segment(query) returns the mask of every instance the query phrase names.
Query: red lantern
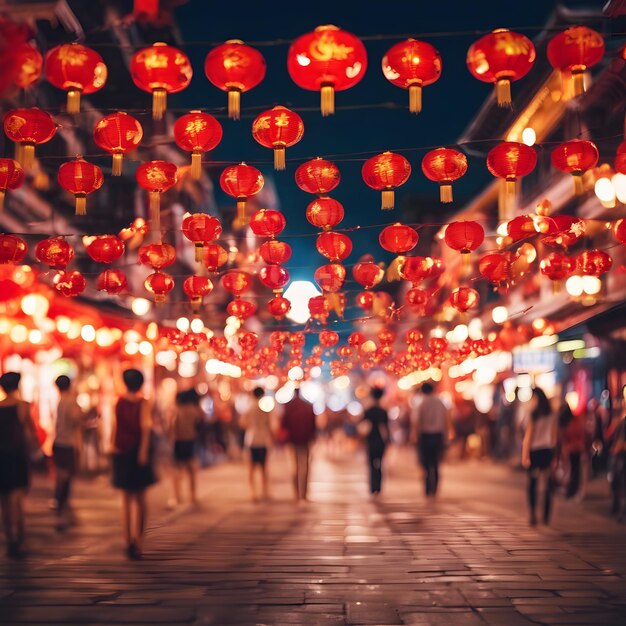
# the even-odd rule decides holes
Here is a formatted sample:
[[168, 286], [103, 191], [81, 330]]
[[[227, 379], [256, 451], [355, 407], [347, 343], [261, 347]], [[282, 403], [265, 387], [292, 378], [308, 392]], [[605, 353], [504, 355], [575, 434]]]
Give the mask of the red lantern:
[[286, 226], [286, 220], [283, 214], [278, 211], [270, 209], [260, 209], [254, 213], [251, 217], [249, 226], [255, 235], [265, 237], [274, 237], [282, 232]]
[[132, 79], [136, 86], [145, 91], [153, 94], [152, 110], [154, 120], [162, 119], [167, 103], [167, 94], [177, 93], [189, 86], [193, 73], [191, 64], [185, 53], [175, 47], [159, 42], [138, 51], [132, 58], [130, 64], [130, 71]]
[[284, 170], [286, 166], [285, 153], [287, 148], [299, 142], [304, 134], [304, 125], [301, 117], [296, 113], [283, 106], [277, 106], [258, 115], [252, 126], [252, 134], [255, 140], [263, 146], [274, 150], [274, 170]]
[[411, 38], [393, 45], [382, 58], [382, 70], [386, 79], [393, 84], [409, 91], [409, 109], [411, 113], [419, 113], [422, 108], [422, 88], [435, 82], [440, 78], [442, 67], [441, 55], [431, 44]]
[[107, 81], [107, 68], [100, 54], [94, 50], [78, 43], [66, 43], [52, 48], [45, 56], [45, 74], [48, 81], [54, 86], [67, 92], [67, 102], [66, 107], [68, 113], [73, 114], [80, 112], [80, 99], [81, 93], [88, 94], [99, 91]]
[[35, 152], [35, 145], [49, 142], [57, 131], [57, 126], [50, 114], [37, 108], [22, 108], [9, 111], [4, 115], [4, 129], [6, 136], [16, 144], [16, 160], [26, 169], [33, 167]]
[[240, 299], [236, 299], [236, 300], [229, 302], [227, 306], [227, 310], [228, 314], [238, 318], [242, 321], [252, 316], [256, 311], [256, 306], [254, 302]]
[[346, 269], [341, 265], [336, 263], [332, 263], [320, 267], [315, 270], [314, 277], [315, 281], [324, 292], [336, 292], [340, 290], [345, 280], [346, 274]]
[[160, 271], [156, 271], [147, 277], [144, 282], [144, 286], [146, 290], [153, 294], [155, 303], [159, 304], [164, 302], [168, 293], [175, 287], [175, 280], [168, 274]]
[[238, 219], [242, 224], [246, 224], [246, 202], [248, 198], [260, 192], [264, 185], [264, 178], [259, 170], [251, 166], [242, 163], [238, 165], [225, 168], [220, 177], [220, 185], [223, 191], [237, 200], [237, 211]]
[[552, 163], [555, 168], [565, 173], [569, 173], [573, 176], [575, 193], [580, 194], [583, 190], [583, 183], [582, 176], [584, 172], [596, 166], [599, 158], [598, 150], [595, 144], [590, 141], [574, 139], [560, 144], [552, 150], [551, 157]]
[[200, 179], [202, 170], [202, 153], [213, 150], [220, 142], [223, 135], [222, 126], [213, 116], [199, 111], [192, 111], [176, 120], [173, 131], [176, 143], [180, 148], [191, 153], [191, 178]]
[[121, 270], [113, 268], [109, 268], [100, 273], [97, 280], [97, 289], [100, 291], [104, 291], [112, 295], [117, 295], [128, 289], [128, 282], [126, 276]]
[[521, 34], [505, 29], [497, 29], [472, 44], [467, 53], [467, 66], [471, 74], [480, 81], [495, 84], [497, 102], [499, 106], [511, 106], [511, 94], [510, 83], [520, 79], [526, 75], [533, 66], [536, 56], [534, 45], [528, 38]]
[[547, 56], [550, 63], [554, 68], [560, 70], [564, 77], [571, 75], [574, 86], [574, 95], [581, 95], [584, 91], [584, 72], [602, 59], [605, 51], [605, 45], [602, 36], [597, 32], [585, 26], [573, 26], [551, 38], [547, 47]]
[[205, 60], [204, 70], [209, 81], [218, 88], [228, 93], [228, 117], [237, 121], [240, 117], [240, 94], [253, 88], [259, 84], [265, 76], [266, 70], [266, 64], [261, 52], [239, 40], [229, 40], [209, 52]]
[[407, 159], [398, 154], [386, 151], [367, 160], [362, 167], [362, 176], [365, 182], [369, 187], [382, 192], [382, 203], [381, 208], [385, 210], [394, 208], [394, 189], [407, 181], [411, 172], [411, 166]]
[[483, 276], [492, 284], [502, 286], [507, 286], [508, 282], [511, 278], [511, 262], [509, 253], [492, 253], [482, 257], [479, 262], [479, 273]]
[[344, 209], [341, 203], [327, 196], [323, 196], [314, 200], [307, 206], [306, 213], [306, 218], [312, 225], [325, 230], [329, 230], [342, 221], [344, 217]]
[[159, 6], [160, 0], [134, 0], [133, 7], [133, 16], [137, 22], [154, 22], [159, 17]]
[[19, 236], [11, 234], [0, 234], [0, 264], [11, 264], [15, 265], [21, 263], [29, 249], [25, 241]]
[[356, 305], [363, 309], [365, 311], [372, 311], [374, 304], [374, 298], [375, 294], [369, 291], [364, 291], [357, 294], [356, 299]]
[[444, 238], [446, 245], [455, 250], [459, 251], [463, 254], [468, 254], [479, 247], [482, 243], [484, 239], [484, 229], [480, 224], [474, 221], [457, 221], [449, 224], [446, 228]]
[[619, 243], [626, 244], [626, 219], [623, 218], [616, 221], [613, 228], [613, 233], [614, 237]]
[[273, 239], [270, 239], [262, 244], [259, 249], [259, 254], [265, 263], [277, 265], [286, 263], [291, 258], [292, 252], [291, 246], [284, 242]]
[[83, 240], [87, 254], [96, 262], [108, 264], [112, 263], [121, 257], [125, 251], [125, 244], [120, 238], [114, 235], [101, 235], [93, 237], [84, 237]]
[[576, 259], [576, 268], [584, 275], [598, 277], [611, 269], [613, 261], [610, 255], [601, 250], [593, 249], [595, 250], [584, 250]]
[[540, 269], [541, 273], [553, 281], [561, 281], [568, 277], [574, 270], [576, 264], [574, 259], [559, 252], [553, 252], [541, 260], [540, 265]]
[[58, 292], [67, 297], [74, 297], [79, 295], [86, 289], [86, 281], [83, 275], [78, 271], [69, 272], [63, 271], [59, 271], [53, 279], [54, 287]]
[[300, 165], [295, 172], [295, 180], [298, 187], [302, 190], [308, 193], [320, 195], [326, 194], [337, 187], [341, 179], [340, 171], [334, 163], [320, 157], [318, 157]]
[[355, 35], [331, 25], [318, 26], [314, 31], [301, 36], [295, 40], [288, 51], [287, 66], [290, 77], [300, 88], [321, 92], [321, 111], [323, 116], [334, 114], [334, 92], [345, 90], [354, 86], [364, 77], [367, 66], [367, 54], [363, 44]]
[[20, 187], [23, 184], [25, 177], [24, 171], [20, 165], [16, 160], [8, 158], [0, 158], [0, 212], [3, 210], [5, 197], [7, 190], [13, 190]]
[[338, 343], [339, 339], [339, 335], [334, 331], [325, 330], [320, 332], [318, 341], [321, 346], [325, 348], [330, 348], [334, 346]]
[[441, 147], [431, 151], [426, 154], [422, 161], [422, 171], [429, 180], [440, 183], [440, 201], [443, 203], [453, 202], [452, 187], [451, 183], [460, 178], [466, 173], [468, 165], [466, 156], [462, 153], [456, 150]]
[[316, 242], [317, 251], [322, 255], [332, 261], [341, 261], [347, 258], [352, 251], [352, 242], [348, 236], [342, 233], [331, 231], [325, 231], [318, 236]]
[[622, 174], [626, 174], [626, 141], [620, 144], [617, 149], [615, 163], [615, 171]]
[[216, 218], [202, 213], [195, 213], [186, 216], [183, 220], [182, 225], [182, 232], [187, 239], [194, 243], [196, 253], [195, 255], [196, 261], [202, 261], [203, 257], [203, 250], [206, 244], [211, 241], [218, 238], [221, 234], [222, 228], [220, 221]]
[[324, 295], [311, 297], [308, 302], [308, 307], [311, 318], [318, 320], [325, 324], [330, 312], [330, 307], [326, 298]]
[[289, 282], [290, 276], [288, 271], [280, 265], [266, 265], [261, 268], [258, 275], [260, 281], [263, 285], [272, 289], [276, 292], [280, 292], [285, 285]]
[[542, 242], [549, 246], [569, 247], [573, 245], [585, 235], [586, 231], [586, 227], [585, 223], [582, 219], [566, 215], [556, 215], [546, 219], [547, 231], [547, 235], [541, 238]]
[[537, 230], [535, 226], [535, 221], [531, 215], [520, 215], [507, 222], [507, 235], [511, 238], [513, 243], [537, 234]]
[[233, 295], [239, 297], [252, 286], [252, 280], [249, 274], [239, 271], [229, 271], [221, 277], [221, 283], [224, 289], [225, 289]]
[[441, 259], [437, 257], [428, 257], [417, 256], [413, 257], [405, 257], [404, 261], [401, 266], [399, 272], [401, 277], [415, 285], [426, 279], [436, 278], [442, 274], [445, 268]]
[[431, 293], [424, 289], [413, 287], [412, 289], [408, 290], [405, 296], [405, 304], [409, 306], [413, 310], [418, 313], [423, 313], [426, 305], [431, 297]]
[[42, 72], [43, 62], [43, 58], [40, 52], [34, 46], [25, 42], [15, 47], [15, 73], [14, 82], [20, 88], [25, 89], [29, 87], [39, 80]]
[[123, 155], [137, 148], [143, 137], [143, 129], [139, 121], [129, 114], [122, 112], [117, 112], [102, 118], [94, 128], [94, 142], [102, 149], [112, 154], [112, 176], [120, 176], [122, 172]]
[[371, 261], [357, 263], [354, 267], [352, 271], [354, 279], [363, 287], [369, 290], [381, 282], [384, 276], [384, 270], [373, 262]]
[[511, 195], [515, 193], [515, 183], [517, 179], [527, 175], [535, 168], [537, 161], [537, 154], [534, 148], [522, 143], [514, 142], [503, 142], [498, 145], [489, 151], [487, 158], [487, 167], [492, 175], [505, 180], [507, 187], [507, 194]]
[[401, 254], [410, 251], [417, 245], [419, 238], [417, 231], [409, 226], [398, 223], [385, 227], [381, 232], [379, 236], [379, 242], [382, 248], [392, 253]]
[[267, 309], [269, 313], [277, 319], [281, 319], [285, 317], [291, 308], [291, 302], [287, 299], [279, 295], [278, 294], [267, 303]]
[[76, 215], [86, 215], [86, 199], [87, 195], [98, 189], [103, 185], [104, 179], [101, 169], [97, 166], [84, 160], [80, 155], [75, 160], [64, 163], [59, 167], [57, 178], [60, 185], [67, 191], [75, 196], [75, 209]]
[[48, 265], [54, 269], [64, 269], [74, 256], [74, 248], [62, 237], [54, 237], [38, 242], [35, 251], [35, 255], [38, 261]]
[[151, 218], [151, 230], [160, 230], [160, 195], [175, 185], [178, 179], [178, 168], [174, 163], [158, 160], [145, 162], [141, 164], [136, 171], [136, 179], [139, 185], [148, 192], [149, 200], [149, 206]]
[[215, 272], [228, 261], [228, 252], [218, 244], [211, 243], [204, 246], [203, 258], [203, 262], [208, 271]]
[[459, 287], [450, 294], [449, 301], [452, 306], [461, 313], [465, 313], [470, 309], [475, 308], [479, 302], [479, 295], [477, 291], [471, 288], [465, 287]]
[[175, 247], [167, 243], [154, 243], [145, 245], [139, 248], [138, 257], [141, 264], [149, 266], [156, 270], [160, 270], [173, 264], [176, 260], [177, 256]]
[[209, 295], [213, 289], [213, 283], [207, 276], [198, 276], [194, 275], [186, 278], [183, 284], [183, 290], [187, 296], [191, 301], [192, 305], [195, 307], [199, 306], [202, 302], [203, 297]]

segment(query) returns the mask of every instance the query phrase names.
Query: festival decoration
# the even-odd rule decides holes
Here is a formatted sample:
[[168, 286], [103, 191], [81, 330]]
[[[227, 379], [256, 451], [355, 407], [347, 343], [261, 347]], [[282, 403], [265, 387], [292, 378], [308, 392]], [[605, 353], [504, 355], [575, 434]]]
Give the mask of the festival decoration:
[[444, 235], [444, 240], [447, 246], [464, 254], [468, 254], [475, 250], [481, 245], [484, 240], [484, 229], [478, 222], [472, 221], [455, 221], [447, 225]]
[[615, 222], [613, 229], [613, 233], [614, 237], [619, 243], [626, 244], [626, 219], [622, 218]]
[[202, 303], [203, 298], [211, 293], [214, 287], [212, 281], [207, 277], [194, 275], [186, 278], [183, 284], [183, 290], [191, 302], [193, 311], [198, 312], [199, 307]]
[[175, 281], [168, 273], [157, 271], [149, 275], [148, 275], [144, 282], [145, 289], [153, 295], [156, 305], [161, 304], [165, 301], [167, 294], [175, 287]]
[[178, 49], [161, 42], [158, 42], [135, 53], [130, 62], [130, 71], [132, 79], [136, 86], [153, 95], [152, 113], [155, 120], [161, 120], [167, 108], [167, 94], [177, 93], [189, 86], [193, 73], [191, 64], [185, 53]]
[[299, 87], [309, 90], [320, 91], [321, 103], [321, 112], [323, 116], [334, 114], [334, 93], [353, 87], [364, 77], [367, 66], [367, 54], [363, 43], [354, 35], [335, 26], [326, 25], [317, 27], [314, 31], [301, 36], [294, 41], [289, 49], [287, 57], [287, 67], [290, 77]]
[[318, 157], [300, 165], [295, 172], [295, 181], [297, 185], [302, 191], [323, 196], [337, 187], [341, 179], [340, 172], [337, 166], [333, 163], [320, 157]]
[[611, 269], [613, 262], [611, 256], [602, 250], [594, 249], [584, 251], [576, 257], [576, 268], [582, 275], [598, 277], [607, 272]]
[[[424, 280], [434, 279], [440, 276], [443, 272], [445, 268], [441, 259], [437, 257], [409, 256], [402, 261], [399, 272], [402, 279], [409, 281], [415, 286]], [[456, 244], [456, 235], [452, 234], [454, 238]]]
[[25, 177], [24, 171], [20, 165], [16, 160], [8, 158], [0, 158], [0, 213], [4, 208], [5, 196], [7, 191], [17, 189], [23, 184]]
[[540, 269], [541, 273], [549, 278], [553, 283], [553, 291], [557, 292], [560, 291], [561, 284], [563, 280], [570, 276], [576, 267], [576, 260], [560, 252], [552, 252], [542, 259], [540, 263]]
[[55, 276], [53, 280], [54, 287], [58, 292], [67, 297], [74, 297], [79, 295], [86, 289], [86, 281], [83, 275], [78, 271], [69, 272], [61, 270]]
[[277, 264], [277, 265], [285, 263], [291, 258], [292, 252], [291, 246], [284, 242], [274, 239], [270, 239], [262, 244], [259, 249], [259, 254], [264, 261], [269, 264]]
[[469, 310], [477, 307], [480, 299], [477, 291], [471, 288], [465, 287], [458, 287], [449, 295], [449, 302], [453, 308], [463, 314]]
[[260, 209], [251, 216], [249, 225], [251, 229], [256, 236], [269, 237], [273, 238], [282, 232], [286, 226], [286, 220], [284, 216], [281, 212], [271, 209]]
[[574, 189], [576, 194], [582, 193], [583, 189], [583, 173], [596, 166], [599, 158], [598, 150], [594, 143], [590, 141], [574, 139], [560, 144], [552, 150], [551, 157], [552, 163], [555, 168], [561, 171], [572, 175], [574, 183]]
[[97, 288], [99, 291], [103, 291], [111, 295], [117, 295], [127, 290], [128, 288], [128, 282], [126, 276], [121, 270], [113, 268], [109, 268], [100, 273], [97, 279]]
[[58, 172], [57, 179], [59, 183], [65, 190], [74, 195], [75, 199], [75, 209], [76, 215], [86, 215], [86, 199], [87, 195], [99, 189], [104, 183], [104, 178], [101, 169], [97, 166], [84, 160], [81, 156], [77, 156], [74, 160], [61, 164]]
[[284, 318], [291, 309], [291, 302], [286, 298], [277, 294], [275, 297], [270, 300], [267, 304], [267, 309], [270, 314], [279, 320]]
[[150, 228], [154, 231], [160, 230], [161, 226], [161, 221], [160, 202], [161, 194], [168, 190], [175, 185], [178, 179], [178, 169], [176, 165], [166, 161], [156, 160], [143, 163], [136, 169], [136, 179], [139, 185], [148, 192], [150, 216]]
[[237, 318], [243, 322], [255, 313], [257, 308], [254, 302], [238, 298], [237, 298], [227, 304], [227, 313]]
[[401, 254], [410, 251], [417, 245], [419, 238], [417, 231], [411, 227], [400, 223], [396, 223], [386, 227], [381, 232], [379, 236], [379, 242], [382, 248], [390, 252], [397, 254]]
[[511, 261], [510, 254], [506, 253], [493, 253], [482, 256], [479, 261], [478, 268], [481, 275], [486, 278], [489, 282], [497, 287], [507, 288], [511, 277]]
[[175, 262], [177, 257], [176, 248], [170, 244], [161, 242], [157, 243], [146, 244], [139, 249], [138, 255], [138, 259], [141, 264], [149, 266], [156, 270], [160, 270], [171, 265]]
[[449, 203], [453, 201], [452, 187], [452, 182], [460, 178], [466, 173], [468, 165], [466, 156], [462, 153], [456, 150], [442, 147], [428, 152], [422, 160], [422, 171], [429, 180], [440, 183], [440, 202], [445, 203]]
[[259, 170], [242, 162], [241, 164], [225, 168], [220, 177], [220, 185], [223, 191], [232, 197], [236, 198], [237, 204], [237, 218], [242, 225], [246, 223], [246, 203], [248, 198], [260, 192], [264, 185], [264, 178]]
[[4, 129], [6, 136], [16, 144], [15, 158], [25, 170], [33, 167], [35, 155], [35, 146], [50, 141], [57, 131], [57, 126], [50, 114], [37, 108], [19, 108], [8, 111], [4, 117]]
[[74, 256], [74, 248], [62, 237], [52, 237], [38, 242], [35, 249], [35, 257], [40, 262], [50, 266], [51, 269], [64, 269]]
[[282, 288], [289, 282], [290, 276], [288, 271], [280, 265], [273, 264], [264, 266], [259, 271], [258, 278], [263, 285], [272, 289], [276, 293], [278, 294], [282, 292]]
[[315, 269], [314, 279], [323, 292], [328, 292], [333, 293], [339, 291], [343, 285], [346, 277], [346, 271], [345, 267], [337, 263], [331, 263]]
[[264, 79], [266, 71], [266, 64], [261, 52], [239, 40], [233, 39], [212, 49], [206, 57], [204, 67], [205, 75], [212, 84], [228, 94], [228, 114], [230, 119], [240, 120], [240, 102], [241, 94], [257, 86]]
[[90, 258], [96, 262], [101, 263], [110, 264], [122, 257], [125, 251], [125, 244], [120, 238], [114, 235], [100, 235], [93, 237], [84, 237], [83, 241], [86, 251]]
[[321, 233], [316, 240], [316, 248], [319, 253], [331, 261], [343, 261], [349, 256], [352, 251], [352, 241], [346, 234], [328, 230]]
[[341, 222], [344, 217], [344, 209], [342, 204], [336, 200], [327, 196], [322, 196], [309, 203], [306, 210], [306, 219], [314, 226], [328, 231]]
[[278, 106], [263, 112], [257, 116], [252, 125], [252, 134], [255, 140], [262, 146], [273, 149], [274, 153], [274, 169], [280, 171], [285, 169], [286, 165], [285, 154], [286, 148], [294, 145], [300, 141], [304, 133], [304, 125], [301, 117], [296, 113], [283, 106]]
[[182, 225], [183, 235], [190, 241], [194, 243], [195, 249], [195, 258], [198, 262], [202, 261], [206, 244], [213, 240], [218, 239], [222, 232], [222, 227], [220, 221], [215, 217], [200, 213], [188, 214], [183, 220]]
[[386, 151], [367, 160], [362, 167], [362, 176], [366, 184], [373, 189], [381, 191], [382, 202], [381, 208], [385, 210], [394, 208], [394, 189], [405, 183], [409, 178], [411, 171], [411, 166], [407, 159], [398, 154]]
[[16, 265], [22, 262], [25, 257], [28, 250], [28, 247], [25, 241], [19, 236], [11, 234], [0, 234], [0, 264], [9, 264]]
[[384, 270], [372, 261], [358, 262], [353, 268], [352, 271], [354, 279], [366, 290], [371, 289], [382, 281], [384, 274]]
[[143, 128], [137, 119], [124, 112], [117, 112], [104, 117], [94, 126], [94, 141], [99, 147], [112, 155], [112, 176], [118, 176], [122, 174], [123, 155], [137, 148], [143, 137]]
[[211, 115], [195, 110], [176, 119], [173, 130], [175, 142], [182, 149], [191, 153], [191, 177], [197, 180], [201, 178], [202, 168], [202, 153], [212, 151], [221, 141], [223, 133], [220, 123]]
[[209, 272], [215, 272], [228, 261], [228, 252], [218, 244], [214, 243], [210, 243], [203, 246], [203, 256], [202, 261]]

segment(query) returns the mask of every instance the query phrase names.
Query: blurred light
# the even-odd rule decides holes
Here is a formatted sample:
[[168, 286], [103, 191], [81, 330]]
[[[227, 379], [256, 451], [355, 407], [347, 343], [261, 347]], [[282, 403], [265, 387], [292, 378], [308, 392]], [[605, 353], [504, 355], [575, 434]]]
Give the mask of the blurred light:
[[301, 367], [297, 366], [291, 368], [288, 372], [288, 376], [289, 380], [294, 381], [300, 380], [304, 377], [304, 373]]
[[453, 329], [452, 333], [453, 341], [457, 343], [462, 343], [468, 338], [469, 334], [468, 326], [464, 324], [459, 324]]
[[95, 328], [91, 325], [87, 324], [82, 327], [81, 332], [81, 338], [86, 342], [91, 342], [95, 341], [96, 337], [96, 332]]
[[130, 342], [126, 344], [124, 348], [125, 352], [129, 355], [135, 355], [138, 353], [139, 349], [139, 344], [136, 342]]
[[376, 349], [376, 345], [374, 341], [372, 340], [367, 340], [361, 344], [360, 349], [361, 352], [367, 354], [375, 351]]
[[603, 205], [609, 208], [615, 206], [616, 193], [611, 181], [609, 178], [603, 177], [595, 181], [594, 190], [597, 197]]
[[547, 324], [546, 320], [542, 318], [538, 318], [534, 320], [533, 319], [532, 325], [533, 329], [538, 332], [541, 332], [546, 328]]
[[309, 300], [313, 297], [321, 295], [321, 293], [311, 281], [292, 281], [282, 296], [291, 301], [291, 308], [285, 317], [299, 324], [304, 324], [310, 319], [310, 312], [308, 306]]
[[334, 379], [332, 385], [337, 389], [347, 389], [350, 385], [350, 379], [347, 375], [343, 375]]
[[146, 336], [148, 340], [154, 341], [158, 339], [159, 333], [158, 326], [156, 322], [150, 322], [147, 327], [146, 332]]
[[573, 355], [574, 359], [591, 359], [600, 357], [601, 352], [600, 348], [596, 346], [585, 349], [579, 349], [573, 351]]
[[138, 316], [142, 316], [147, 314], [151, 308], [151, 302], [144, 298], [134, 298], [131, 304], [131, 309], [134, 314]]
[[585, 341], [581, 339], [582, 340], [573, 340], [561, 341], [556, 344], [556, 348], [558, 352], [567, 352], [580, 349], [584, 349], [586, 346]]
[[476, 369], [473, 373], [472, 378], [476, 383], [483, 385], [487, 385], [491, 383], [495, 380], [497, 373], [495, 369], [487, 366]]
[[583, 291], [583, 284], [582, 277], [577, 275], [573, 275], [566, 280], [565, 287], [568, 294], [573, 297], [578, 297], [582, 295]]
[[279, 381], [278, 377], [274, 375], [270, 375], [266, 377], [265, 382], [265, 387], [270, 390], [274, 390], [277, 388]]
[[271, 396], [264, 396], [258, 400], [258, 405], [259, 409], [265, 413], [269, 413], [274, 410], [276, 402]]
[[194, 318], [191, 322], [190, 324], [190, 328], [193, 333], [199, 333], [203, 332], [204, 328], [204, 323], [201, 319], [197, 318]]
[[32, 329], [28, 334], [28, 341], [32, 344], [40, 344], [43, 338], [41, 331], [37, 329]]
[[276, 401], [281, 404], [284, 404], [288, 402], [293, 398], [294, 394], [295, 387], [293, 382], [288, 382], [276, 391], [275, 396]]
[[481, 339], [483, 335], [483, 326], [481, 318], [476, 317], [471, 320], [468, 325], [468, 331], [469, 337], [473, 340]]
[[531, 127], [526, 127], [522, 132], [521, 138], [523, 143], [528, 146], [533, 146], [536, 141], [536, 134], [535, 130]]
[[527, 402], [531, 400], [532, 396], [532, 389], [529, 385], [528, 387], [520, 387], [518, 391], [517, 396], [521, 403], [522, 402]]
[[71, 323], [66, 336], [70, 339], [76, 339], [81, 336], [81, 332], [82, 328], [81, 323], [74, 319]]
[[314, 379], [320, 377], [322, 373], [321, 367], [317, 366], [315, 366], [310, 369], [310, 377]]
[[183, 378], [190, 378], [195, 376], [197, 372], [197, 367], [195, 363], [190, 363], [180, 362], [178, 368], [178, 374]]
[[324, 392], [322, 386], [318, 382], [312, 381], [306, 381], [301, 384], [300, 388], [300, 392], [302, 397], [309, 402], [313, 404], [317, 401], [324, 399]]
[[161, 366], [167, 367], [176, 361], [177, 355], [174, 350], [164, 350], [156, 353], [155, 358], [156, 363]]
[[436, 367], [434, 367], [430, 369], [431, 375], [431, 377], [434, 382], [438, 382], [442, 380], [442, 370]]
[[621, 173], [617, 173], [611, 178], [612, 185], [618, 200], [622, 203], [626, 205], [626, 175]]
[[595, 276], [582, 276], [582, 286], [583, 292], [589, 295], [596, 295], [601, 291], [602, 287], [602, 283], [601, 279]]
[[198, 353], [192, 350], [188, 350], [182, 352], [179, 357], [179, 360], [183, 363], [196, 363], [199, 359]]
[[130, 329], [132, 330], [127, 330], [123, 335], [123, 339], [125, 343], [131, 342], [138, 343], [142, 340], [142, 336], [137, 331]]
[[181, 317], [177, 319], [176, 324], [176, 328], [181, 331], [186, 333], [189, 329], [190, 325], [189, 319], [185, 317]]
[[558, 339], [558, 335], [544, 335], [532, 338], [529, 342], [530, 347], [535, 348], [542, 348], [551, 346], [557, 343]]
[[436, 326], [431, 330], [430, 335], [432, 337], [443, 338], [445, 333], [444, 329], [440, 326]]
[[362, 404], [355, 400], [350, 402], [349, 402], [346, 408], [348, 413], [353, 416], [357, 416], [363, 413], [363, 409]]
[[206, 363], [205, 368], [208, 374], [217, 374], [234, 378], [238, 378], [241, 377], [241, 370], [238, 366], [215, 359], [209, 359]]
[[103, 347], [107, 347], [111, 346], [114, 342], [114, 338], [113, 334], [109, 328], [101, 328], [96, 331], [96, 342], [98, 346]]
[[474, 393], [474, 403], [477, 410], [481, 413], [486, 414], [490, 412], [494, 403], [494, 390], [492, 385], [486, 384], [478, 387]]
[[147, 356], [151, 354], [153, 350], [153, 348], [152, 344], [148, 341], [143, 340], [139, 344], [139, 351], [143, 356]]
[[21, 308], [24, 314], [32, 317], [41, 318], [45, 317], [49, 309], [49, 302], [47, 298], [41, 294], [34, 293], [32, 294], [28, 294], [23, 297], [21, 301]]
[[508, 225], [507, 221], [502, 221], [498, 226], [496, 230], [496, 233], [502, 237], [507, 237], [508, 235]]
[[509, 315], [506, 306], [496, 306], [492, 311], [492, 318], [495, 324], [502, 324], [507, 321]]
[[521, 389], [522, 388], [532, 388], [532, 377], [528, 374], [519, 374], [516, 378], [516, 386]]

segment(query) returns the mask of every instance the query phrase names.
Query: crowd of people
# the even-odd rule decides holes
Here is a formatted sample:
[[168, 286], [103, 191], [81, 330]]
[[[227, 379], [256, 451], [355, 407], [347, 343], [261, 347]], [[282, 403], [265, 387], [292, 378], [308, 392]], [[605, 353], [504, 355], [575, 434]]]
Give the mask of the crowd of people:
[[[626, 418], [616, 415], [610, 421], [596, 402], [591, 404], [591, 419], [573, 413], [565, 401], [556, 409], [541, 388], [535, 387], [529, 402], [495, 404], [491, 448], [501, 459], [515, 454], [528, 475], [528, 499], [530, 524], [538, 524], [539, 493], [543, 494], [540, 519], [547, 524], [550, 520], [554, 493], [560, 483], [567, 498], [579, 497], [588, 475], [608, 470], [612, 485], [613, 511], [623, 519], [626, 512]], [[142, 558], [147, 514], [146, 490], [157, 481], [155, 460], [158, 438], [155, 434], [155, 401], [144, 393], [144, 376], [137, 368], [123, 371], [124, 392], [117, 398], [108, 448], [113, 486], [122, 493], [123, 529], [126, 555], [130, 559]], [[280, 417], [264, 405], [265, 389], [255, 386], [237, 422], [248, 461], [250, 494], [254, 502], [271, 497], [267, 466], [273, 445], [287, 445], [292, 453], [294, 499], [300, 503], [307, 500], [311, 448], [320, 429], [312, 404], [303, 398], [296, 386], [292, 399], [283, 405]], [[5, 396], [0, 402], [0, 496], [7, 555], [15, 558], [22, 553], [25, 536], [23, 499], [29, 485], [30, 465], [42, 452], [29, 406], [19, 395], [20, 373], [8, 372], [0, 376], [0, 384]], [[424, 494], [429, 498], [436, 497], [440, 480], [439, 466], [450, 444], [461, 444], [461, 457], [469, 435], [453, 418], [453, 411], [430, 382], [425, 382], [407, 407], [408, 427], [405, 437], [415, 448], [423, 473]], [[53, 505], [60, 529], [72, 521], [71, 491], [85, 419], [67, 375], [55, 379], [58, 395], [52, 452], [55, 481]], [[201, 396], [194, 387], [178, 391], [166, 434], [172, 448], [172, 489], [174, 505], [182, 502], [185, 482], [191, 504], [198, 503], [196, 472], [197, 443], [203, 440], [206, 420]], [[363, 442], [367, 452], [370, 494], [376, 498], [383, 489], [384, 456], [389, 444], [396, 440], [384, 388], [373, 387], [353, 430], [348, 432]], [[519, 449], [514, 445], [515, 433], [519, 435]]]

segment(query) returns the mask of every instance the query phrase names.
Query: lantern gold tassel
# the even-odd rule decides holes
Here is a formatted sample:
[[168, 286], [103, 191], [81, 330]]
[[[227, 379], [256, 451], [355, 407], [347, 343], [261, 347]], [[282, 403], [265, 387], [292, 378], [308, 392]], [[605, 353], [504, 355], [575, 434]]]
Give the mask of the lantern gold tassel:
[[381, 196], [382, 200], [381, 205], [381, 210], [389, 210], [394, 208], [394, 190], [383, 190]]
[[86, 215], [86, 194], [75, 194], [75, 215]]
[[286, 169], [286, 150], [285, 146], [275, 146], [274, 149], [274, 169], [278, 171], [282, 171]]
[[461, 269], [463, 277], [464, 276], [470, 273], [471, 267], [471, 251], [461, 251]]
[[412, 113], [419, 114], [422, 109], [422, 85], [409, 85], [409, 111]]
[[202, 262], [203, 258], [204, 246], [204, 244], [200, 243], [196, 243], [195, 246], [195, 260], [198, 262]]
[[198, 151], [192, 151], [191, 158], [191, 166], [190, 170], [191, 178], [198, 181], [201, 177], [202, 171], [202, 152]]
[[122, 172], [123, 164], [123, 153], [117, 152], [112, 154], [112, 176], [121, 176]]
[[453, 200], [452, 185], [448, 184], [440, 184], [440, 203], [451, 203]]
[[585, 90], [584, 81], [584, 71], [578, 71], [574, 70], [571, 74], [573, 83], [574, 96], [579, 96], [583, 94]]
[[163, 88], [158, 88], [153, 90], [153, 102], [152, 107], [153, 119], [158, 120], [162, 119], [166, 110], [167, 104], [167, 92]]
[[584, 189], [582, 172], [573, 172], [574, 190], [574, 195], [580, 195], [583, 193]]
[[32, 143], [17, 143], [16, 146], [16, 160], [18, 160], [24, 169], [30, 169], [34, 166], [35, 154], [35, 145]]
[[71, 89], [67, 91], [66, 109], [68, 114], [75, 114], [79, 113], [80, 109], [81, 94], [80, 90], [76, 89]]
[[1, 213], [4, 209], [5, 197], [6, 193], [5, 190], [0, 190], [0, 211]]
[[246, 207], [246, 198], [237, 198], [237, 219], [239, 223], [243, 226], [247, 224]]
[[502, 79], [497, 81], [495, 85], [496, 91], [496, 99], [499, 107], [506, 107], [510, 108], [512, 103], [511, 94], [511, 87], [509, 79]]
[[236, 89], [228, 89], [228, 115], [230, 119], [235, 120], [240, 120], [240, 106], [241, 94], [240, 90]]
[[335, 113], [334, 98], [334, 86], [331, 84], [322, 84], [320, 93], [321, 101], [321, 112], [324, 117], [331, 115]]
[[157, 231], [161, 229], [160, 216], [160, 193], [156, 191], [149, 191], [149, 206], [151, 225], [151, 231]]
[[200, 297], [195, 297], [191, 299], [191, 308], [192, 312], [194, 315], [198, 315], [200, 313], [200, 309], [202, 304], [202, 298]]

